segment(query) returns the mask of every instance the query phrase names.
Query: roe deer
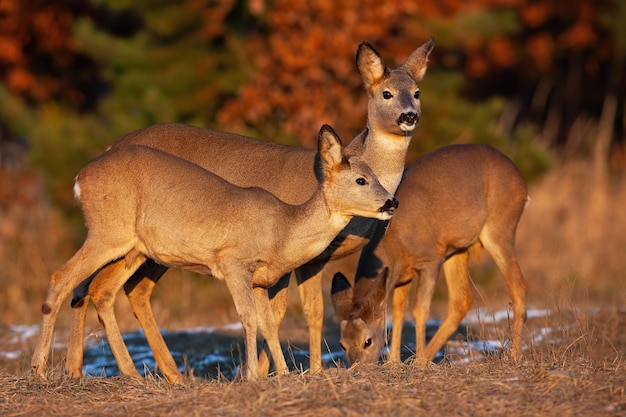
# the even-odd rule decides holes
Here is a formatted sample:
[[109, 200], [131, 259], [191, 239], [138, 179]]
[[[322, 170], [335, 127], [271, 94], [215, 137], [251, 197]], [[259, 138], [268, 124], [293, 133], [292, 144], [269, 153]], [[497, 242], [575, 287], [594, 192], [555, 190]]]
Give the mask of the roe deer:
[[[526, 282], [516, 260], [514, 245], [518, 222], [529, 199], [526, 184], [520, 172], [509, 158], [491, 146], [466, 144], [442, 147], [419, 158], [407, 168], [396, 194], [402, 203], [385, 231], [382, 227], [376, 239], [372, 239], [361, 253], [353, 289], [341, 273], [334, 276], [331, 296], [341, 328], [341, 343], [349, 363], [378, 361], [384, 341], [385, 303], [388, 294], [393, 292], [393, 323], [390, 360], [399, 361], [403, 317], [406, 309], [412, 280], [417, 279], [416, 296], [412, 312], [415, 323], [416, 341], [416, 364], [431, 361], [453, 333], [471, 306], [468, 267], [469, 249], [483, 247], [491, 254], [506, 280], [513, 304], [512, 351], [520, 354], [522, 328], [526, 318]], [[442, 263], [449, 296], [447, 315], [432, 339], [425, 347], [425, 330], [435, 285]]]
[[[53, 274], [43, 310], [44, 320], [36, 352], [46, 352], [51, 339], [55, 318], [62, 301], [83, 279], [111, 261], [123, 258], [128, 270], [107, 282], [100, 280], [98, 289], [91, 295], [118, 363], [127, 368], [133, 364], [124, 345], [114, 316], [113, 301], [118, 291], [139, 265], [149, 258], [169, 267], [179, 267], [225, 280], [244, 328], [248, 378], [258, 378], [256, 340], [257, 318], [280, 373], [287, 371], [266, 289], [276, 283], [282, 275], [319, 254], [348, 223], [351, 217], [357, 215], [385, 220], [390, 218], [398, 202], [381, 185], [372, 171], [360, 157], [343, 158], [341, 141], [326, 124], [319, 132], [318, 171], [322, 181], [310, 199], [299, 205], [286, 204], [267, 191], [257, 187], [239, 188], [194, 164], [158, 150], [142, 146], [130, 146], [109, 150], [81, 170], [76, 179], [75, 191], [89, 231], [84, 245], [66, 264]], [[34, 356], [34, 364], [45, 363], [46, 357]]]
[[[177, 124], [163, 124], [150, 127], [127, 135], [114, 144], [113, 148], [135, 143], [159, 149], [195, 163], [238, 186], [258, 186], [269, 191], [287, 203], [298, 204], [308, 199], [317, 187], [318, 182], [311, 169], [316, 151], [256, 140], [229, 133]], [[395, 69], [386, 68], [380, 56], [370, 44], [363, 42], [358, 48], [356, 62], [368, 95], [368, 117], [366, 129], [345, 147], [348, 154], [362, 156], [377, 176], [382, 185], [392, 194], [396, 189], [404, 169], [406, 153], [412, 135], [421, 115], [419, 83], [425, 75], [428, 58], [434, 46], [432, 38], [411, 53], [405, 62]], [[367, 242], [376, 222], [370, 219], [355, 218], [326, 251], [313, 262], [296, 270], [304, 313], [309, 327], [310, 367], [313, 372], [321, 369], [321, 340], [323, 313], [321, 270], [328, 260], [356, 252]], [[159, 332], [151, 310], [149, 301], [152, 289], [167, 268], [148, 260], [133, 276], [124, 287], [134, 312], [144, 330], [158, 366], [170, 381], [180, 380], [181, 375]], [[87, 304], [79, 295], [75, 297], [71, 333], [66, 366], [70, 376], [81, 376], [85, 313]], [[289, 277], [287, 273], [273, 289], [272, 308], [279, 324], [284, 315], [287, 303], [286, 289]], [[124, 270], [125, 262], [113, 262], [98, 273], [103, 280]], [[268, 367], [267, 357], [261, 356], [262, 366]]]

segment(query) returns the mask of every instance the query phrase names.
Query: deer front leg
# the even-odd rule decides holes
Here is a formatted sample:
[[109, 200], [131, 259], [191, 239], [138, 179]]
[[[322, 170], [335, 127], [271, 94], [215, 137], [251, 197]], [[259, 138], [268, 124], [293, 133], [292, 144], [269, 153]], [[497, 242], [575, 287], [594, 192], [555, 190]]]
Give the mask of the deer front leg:
[[322, 371], [321, 349], [324, 311], [322, 288], [322, 265], [314, 264], [309, 264], [299, 267], [296, 271], [296, 275], [300, 296], [303, 306], [303, 310], [308, 326], [309, 332], [310, 372], [314, 373]]
[[247, 268], [235, 262], [231, 262], [222, 266], [225, 282], [231, 294], [238, 315], [243, 327], [244, 333], [246, 353], [246, 378], [251, 381], [258, 380], [259, 376], [258, 370], [257, 337], [258, 316], [253, 292], [252, 275]]
[[[276, 367], [276, 371], [278, 375], [283, 375], [289, 372], [282, 350], [278, 334], [278, 328], [269, 301], [267, 289], [260, 287], [254, 287], [254, 292], [256, 308], [258, 313], [260, 327], [264, 338], [267, 343]], [[261, 377], [265, 375], [260, 373]]]
[[[274, 320], [278, 329], [285, 315], [288, 303], [288, 289], [291, 272], [282, 276], [277, 283], [267, 290], [274, 319]], [[259, 354], [259, 375], [263, 376], [268, 375], [270, 367], [270, 363], [268, 351], [267, 341], [264, 341], [263, 346]]]
[[71, 308], [70, 335], [68, 345], [66, 364], [66, 370], [69, 377], [74, 378], [82, 377], [82, 370], [84, 350], [84, 335], [86, 315], [90, 297], [88, 295]]

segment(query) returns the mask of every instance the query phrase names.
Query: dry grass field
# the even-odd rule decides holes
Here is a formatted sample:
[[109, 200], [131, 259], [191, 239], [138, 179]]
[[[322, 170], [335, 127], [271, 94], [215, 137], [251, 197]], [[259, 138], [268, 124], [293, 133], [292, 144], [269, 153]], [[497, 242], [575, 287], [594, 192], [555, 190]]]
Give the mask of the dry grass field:
[[626, 348], [626, 311], [608, 308], [591, 312], [563, 311], [551, 315], [549, 319], [530, 319], [528, 329], [531, 334], [541, 334], [547, 328], [554, 329], [537, 344], [532, 343], [522, 360], [514, 360], [505, 355], [490, 355], [470, 361], [456, 361], [452, 354], [446, 362], [419, 370], [410, 363], [330, 368], [319, 374], [295, 372], [285, 377], [274, 377], [254, 383], [219, 379], [190, 378], [184, 384], [174, 386], [157, 376], [149, 376], [142, 382], [119, 377], [107, 378], [95, 377], [73, 380], [63, 377], [60, 371], [61, 363], [49, 373], [49, 381], [42, 383], [24, 374], [26, 360], [11, 364], [3, 363], [3, 368], [14, 372], [0, 371], [0, 416], [40, 415], [69, 416], [79, 415], [102, 416], [126, 415], [141, 416], [163, 415], [172, 416], [216, 415], [345, 416], [571, 416], [626, 416], [626, 364], [623, 359]]

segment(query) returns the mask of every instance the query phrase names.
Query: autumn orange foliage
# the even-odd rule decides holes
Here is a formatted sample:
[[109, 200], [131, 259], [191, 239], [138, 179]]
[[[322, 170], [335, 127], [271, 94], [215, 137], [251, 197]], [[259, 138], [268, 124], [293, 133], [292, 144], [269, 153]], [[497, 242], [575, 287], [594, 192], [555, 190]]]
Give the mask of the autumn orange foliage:
[[82, 97], [78, 90], [71, 88], [71, 81], [66, 77], [77, 65], [77, 53], [72, 43], [72, 28], [76, 13], [81, 13], [81, 8], [69, 7], [62, 2], [42, 1], [0, 0], [0, 76], [9, 90], [32, 101], [40, 102], [58, 98], [77, 105]]
[[[349, 1], [315, 0], [304, 2], [289, 0], [277, 0], [268, 11], [268, 33], [251, 34], [246, 46], [254, 71], [253, 79], [241, 87], [237, 98], [229, 102], [218, 114], [218, 122], [221, 128], [240, 131], [255, 129], [264, 137], [270, 139], [280, 130], [293, 136], [306, 146], [314, 146], [315, 126], [330, 122], [343, 135], [355, 135], [365, 127], [365, 98], [354, 63], [355, 49], [361, 40], [367, 40], [380, 50], [389, 66], [400, 64], [398, 60], [430, 36], [428, 22], [449, 19], [463, 14], [486, 10], [510, 10], [516, 15], [521, 26], [519, 33], [503, 33], [484, 38], [456, 34], [461, 43], [454, 45], [438, 45], [431, 59], [431, 66], [436, 66], [438, 60], [455, 65], [465, 73], [469, 84], [481, 80], [480, 93], [485, 95], [502, 93], [502, 91], [486, 91], [495, 74], [502, 71], [513, 73], [519, 79], [537, 80], [543, 73], [553, 70], [558, 59], [573, 49], [591, 48], [599, 39], [600, 29], [594, 19], [600, 7], [599, 3], [589, 0], [573, 0], [569, 2], [550, 0], [531, 2], [524, 0], [430, 0], [411, 2], [397, 0], [379, 1]], [[462, 60], [450, 59], [446, 56], [462, 56]]]

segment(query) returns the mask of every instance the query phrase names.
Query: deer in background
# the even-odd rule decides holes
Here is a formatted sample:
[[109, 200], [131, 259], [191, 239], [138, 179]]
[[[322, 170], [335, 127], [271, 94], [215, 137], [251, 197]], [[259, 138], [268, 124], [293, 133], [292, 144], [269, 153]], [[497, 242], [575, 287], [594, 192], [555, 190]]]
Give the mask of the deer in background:
[[[111, 262], [119, 259], [126, 264], [126, 271], [107, 281], [99, 280], [91, 295], [117, 361], [126, 370], [134, 366], [122, 340], [114, 314], [114, 298], [125, 282], [148, 257], [167, 267], [179, 267], [225, 280], [244, 328], [248, 378], [258, 378], [256, 339], [258, 322], [280, 374], [287, 371], [267, 293], [281, 276], [321, 253], [355, 215], [385, 220], [390, 219], [398, 202], [381, 185], [372, 171], [360, 157], [343, 158], [341, 142], [329, 126], [322, 126], [319, 137], [319, 174], [322, 179], [314, 194], [303, 204], [294, 206], [284, 203], [267, 191], [257, 187], [245, 188], [238, 187], [194, 164], [158, 150], [142, 146], [130, 146], [109, 150], [82, 169], [76, 179], [75, 194], [81, 206], [88, 229], [87, 239], [77, 253], [52, 276], [44, 308], [44, 321], [36, 352], [48, 352], [56, 315], [64, 298], [86, 277]], [[35, 355], [34, 364], [46, 363], [46, 358]]]
[[[526, 319], [526, 283], [516, 259], [514, 247], [517, 224], [529, 200], [526, 184], [520, 172], [508, 157], [489, 145], [464, 144], [442, 147], [419, 158], [407, 168], [396, 195], [402, 203], [387, 228], [381, 226], [377, 234], [363, 250], [360, 257], [353, 288], [340, 272], [333, 277], [331, 297], [340, 325], [342, 346], [349, 364], [377, 362], [384, 343], [386, 299], [393, 292], [393, 323], [389, 360], [400, 361], [402, 320], [407, 307], [412, 280], [417, 280], [416, 295], [412, 311], [416, 335], [416, 364], [432, 360], [457, 328], [472, 304], [468, 266], [470, 249], [485, 248], [492, 256], [506, 280], [513, 306], [512, 353], [521, 354], [522, 327]], [[425, 342], [426, 325], [437, 278], [442, 264], [448, 291], [448, 310], [443, 322], [427, 346]]]
[[[288, 204], [299, 204], [311, 197], [319, 182], [312, 169], [315, 157], [315, 151], [248, 138], [230, 133], [176, 124], [160, 124], [126, 135], [111, 147], [116, 148], [138, 144], [162, 150], [194, 163], [238, 186], [257, 186], [267, 190]], [[395, 69], [387, 68], [374, 48], [366, 42], [360, 43], [356, 57], [357, 68], [363, 80], [368, 97], [368, 116], [366, 128], [345, 147], [346, 154], [361, 156], [373, 170], [382, 185], [391, 193], [395, 192], [403, 172], [408, 145], [421, 114], [419, 83], [425, 75], [428, 58], [434, 46], [432, 38], [411, 53], [405, 62]], [[361, 249], [374, 231], [377, 220], [356, 217], [348, 225], [320, 256], [295, 271], [305, 316], [309, 327], [310, 369], [315, 372], [321, 369], [321, 341], [323, 313], [321, 270], [329, 260], [349, 255]], [[158, 329], [149, 302], [153, 287], [168, 267], [147, 260], [131, 278], [124, 287], [134, 312], [142, 327], [160, 369], [169, 380], [175, 382], [182, 377]], [[66, 366], [69, 376], [80, 376], [82, 372], [83, 342], [87, 298], [74, 297], [71, 330]], [[279, 325], [286, 310], [288, 273], [272, 289], [272, 309]], [[124, 262], [117, 261], [103, 268], [95, 279], [109, 280], [108, 276], [122, 273], [125, 268]], [[269, 367], [267, 356], [262, 352], [259, 364], [265, 373]], [[40, 358], [33, 366], [42, 366]]]

